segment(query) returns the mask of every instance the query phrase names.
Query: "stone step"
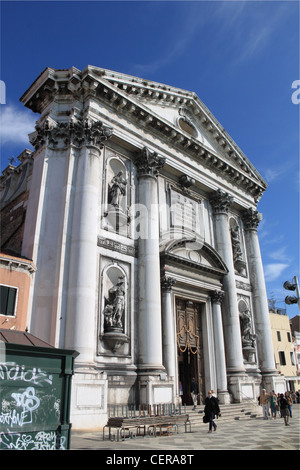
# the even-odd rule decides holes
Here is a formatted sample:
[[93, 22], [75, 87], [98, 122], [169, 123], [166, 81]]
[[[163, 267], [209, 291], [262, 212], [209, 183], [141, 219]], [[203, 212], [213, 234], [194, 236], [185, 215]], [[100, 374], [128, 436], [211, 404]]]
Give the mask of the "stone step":
[[[221, 420], [231, 420], [252, 419], [262, 415], [261, 409], [258, 405], [252, 404], [248, 404], [239, 403], [235, 404], [225, 405], [220, 405], [221, 415]], [[192, 424], [201, 423], [203, 422], [204, 409], [204, 405], [198, 405], [195, 411], [192, 406], [187, 406], [184, 408], [189, 416]]]

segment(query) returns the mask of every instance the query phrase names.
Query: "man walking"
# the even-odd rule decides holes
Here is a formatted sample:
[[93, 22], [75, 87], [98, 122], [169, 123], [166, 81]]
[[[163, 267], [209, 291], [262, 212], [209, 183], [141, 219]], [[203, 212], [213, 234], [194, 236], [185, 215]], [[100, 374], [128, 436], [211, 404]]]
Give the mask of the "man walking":
[[263, 388], [262, 393], [259, 398], [259, 404], [262, 406], [263, 410], [263, 415], [264, 419], [268, 419], [269, 415], [269, 408], [270, 398], [266, 391], [266, 389], [264, 389]]
[[197, 402], [199, 391], [198, 385], [195, 379], [195, 378], [192, 379], [191, 388], [191, 395], [193, 403], [193, 410], [195, 410], [197, 406]]

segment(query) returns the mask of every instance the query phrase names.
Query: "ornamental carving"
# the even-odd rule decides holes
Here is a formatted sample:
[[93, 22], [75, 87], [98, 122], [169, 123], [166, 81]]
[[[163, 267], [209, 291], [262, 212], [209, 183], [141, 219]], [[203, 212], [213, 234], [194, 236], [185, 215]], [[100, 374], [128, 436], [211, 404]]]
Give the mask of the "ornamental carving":
[[37, 150], [47, 143], [47, 138], [49, 147], [55, 149], [60, 148], [64, 148], [72, 144], [77, 147], [81, 147], [83, 145], [93, 145], [101, 148], [104, 141], [110, 138], [113, 132], [111, 128], [104, 126], [102, 122], [98, 121], [92, 123], [82, 120], [75, 122], [63, 122], [57, 123], [53, 126], [47, 121], [42, 125], [44, 126], [37, 125], [35, 133], [31, 134], [30, 141], [35, 148]]
[[195, 355], [199, 350], [200, 346], [200, 337], [198, 333], [197, 322], [197, 316], [198, 314], [197, 305], [190, 301], [185, 301], [178, 298], [176, 303], [177, 317], [177, 343], [178, 347], [181, 352], [188, 351]]
[[213, 303], [221, 304], [224, 298], [225, 293], [222, 291], [215, 291], [211, 293], [210, 296]]
[[257, 229], [258, 225], [260, 222], [262, 218], [261, 214], [256, 210], [252, 208], [248, 208], [250, 209], [245, 210], [242, 215], [245, 228], [249, 230], [252, 229]]
[[210, 202], [213, 208], [215, 213], [228, 213], [230, 207], [233, 201], [233, 197], [231, 196], [227, 193], [219, 189], [210, 197]]
[[176, 283], [176, 280], [172, 278], [165, 276], [162, 278], [161, 279], [161, 287], [163, 291], [167, 292], [171, 292], [172, 290], [173, 285]]
[[137, 154], [135, 161], [138, 171], [138, 177], [145, 176], [157, 176], [160, 169], [164, 166], [165, 162], [165, 158], [159, 156], [156, 151], [151, 152], [146, 146]]

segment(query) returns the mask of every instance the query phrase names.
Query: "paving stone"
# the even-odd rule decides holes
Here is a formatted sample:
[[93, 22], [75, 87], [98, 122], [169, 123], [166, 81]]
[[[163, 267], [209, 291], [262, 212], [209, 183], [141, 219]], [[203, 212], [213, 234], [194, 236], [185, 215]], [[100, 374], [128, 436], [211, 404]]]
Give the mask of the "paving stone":
[[290, 426], [285, 426], [282, 418], [263, 420], [259, 414], [256, 418], [239, 420], [224, 421], [220, 418], [218, 422], [217, 432], [207, 433], [208, 425], [203, 423], [194, 425], [191, 433], [182, 432], [168, 436], [148, 437], [139, 437], [118, 442], [116, 441], [102, 440], [102, 432], [89, 433], [85, 432], [72, 432], [71, 443], [71, 450], [103, 450], [116, 452], [131, 451], [137, 452], [142, 450], [153, 451], [173, 451], [222, 450], [300, 450], [300, 405], [293, 405], [293, 417], [290, 421]]

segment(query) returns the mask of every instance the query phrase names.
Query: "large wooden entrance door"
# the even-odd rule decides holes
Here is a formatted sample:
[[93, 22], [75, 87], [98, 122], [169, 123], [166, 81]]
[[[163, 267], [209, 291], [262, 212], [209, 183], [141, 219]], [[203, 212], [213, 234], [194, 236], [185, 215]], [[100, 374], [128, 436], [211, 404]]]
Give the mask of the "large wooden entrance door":
[[203, 394], [204, 392], [203, 368], [202, 363], [203, 352], [202, 343], [202, 333], [200, 313], [201, 308], [201, 304], [196, 303], [188, 300], [176, 298], [176, 326], [178, 353], [178, 365], [179, 381], [183, 390], [182, 401], [183, 404], [191, 405], [192, 403], [190, 392], [192, 379], [195, 378], [198, 383], [200, 398], [200, 403], [202, 403], [204, 398]]

